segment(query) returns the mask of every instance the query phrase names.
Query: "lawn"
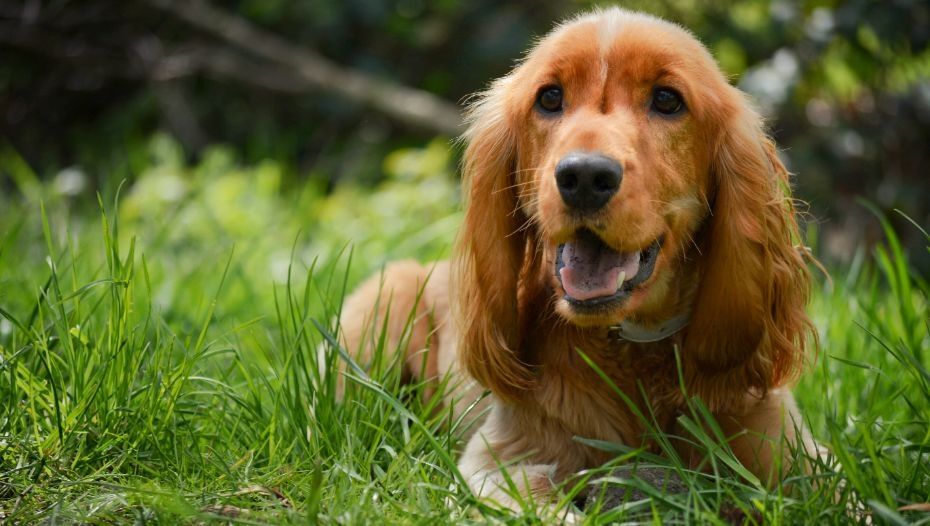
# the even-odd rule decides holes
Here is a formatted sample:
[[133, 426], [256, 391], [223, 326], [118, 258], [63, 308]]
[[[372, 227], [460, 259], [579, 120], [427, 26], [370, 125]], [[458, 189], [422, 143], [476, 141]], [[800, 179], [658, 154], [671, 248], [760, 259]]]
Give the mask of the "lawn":
[[[475, 500], [456, 471], [456, 423], [416, 401], [417, 386], [400, 387], [389, 369], [353, 374], [345, 401], [336, 403], [333, 377], [321, 374], [316, 349], [323, 347], [330, 362], [342, 358], [331, 342], [341, 297], [365, 275], [400, 256], [434, 260], [448, 255], [461, 214], [451, 155], [443, 140], [420, 149], [398, 150], [385, 159], [386, 181], [371, 190], [344, 185], [327, 195], [312, 173], [299, 183], [275, 162], [243, 167], [230, 151], [216, 147], [190, 166], [170, 139], [156, 135], [135, 165], [131, 182], [107, 184], [98, 194], [88, 189], [87, 175], [71, 169], [41, 180], [9, 150], [0, 159], [11, 179], [0, 184], [0, 437], [0, 523], [444, 524], [537, 521], [529, 507], [524, 517], [513, 517]], [[688, 473], [664, 460], [617, 448], [628, 465], [659, 465], [678, 471], [689, 491], [635, 500], [585, 519], [592, 524], [624, 520], [660, 523], [721, 523], [740, 519], [771, 524], [930, 522], [930, 285], [911, 272], [890, 228], [879, 247], [861, 250], [849, 266], [815, 274], [816, 284], [810, 309], [820, 333], [821, 349], [795, 391], [815, 437], [831, 450], [840, 464], [820, 464], [812, 475], [794, 473], [789, 490], [764, 490], [729, 465], [726, 451], [716, 451], [717, 474]]]

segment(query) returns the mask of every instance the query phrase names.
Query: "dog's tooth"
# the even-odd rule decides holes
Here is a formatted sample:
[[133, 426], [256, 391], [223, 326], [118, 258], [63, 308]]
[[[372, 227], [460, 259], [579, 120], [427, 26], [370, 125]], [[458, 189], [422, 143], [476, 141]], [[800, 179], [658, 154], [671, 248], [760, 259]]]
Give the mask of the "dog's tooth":
[[621, 288], [625, 280], [626, 276], [626, 272], [623, 270], [621, 270], [617, 278], [617, 289]]

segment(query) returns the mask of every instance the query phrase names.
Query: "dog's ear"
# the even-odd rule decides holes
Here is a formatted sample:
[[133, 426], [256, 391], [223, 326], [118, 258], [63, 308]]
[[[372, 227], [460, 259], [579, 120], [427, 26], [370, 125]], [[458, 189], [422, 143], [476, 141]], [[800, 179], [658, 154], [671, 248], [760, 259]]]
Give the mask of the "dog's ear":
[[461, 333], [459, 355], [464, 366], [474, 378], [501, 398], [516, 399], [528, 388], [531, 381], [530, 370], [521, 358], [518, 304], [518, 290], [527, 244], [526, 218], [518, 206], [515, 172], [518, 141], [506, 98], [511, 77], [504, 77], [496, 82], [471, 105], [468, 113], [469, 127], [465, 135], [466, 147], [463, 164], [463, 190], [466, 201], [465, 217], [453, 258], [453, 299], [454, 311]]
[[748, 389], [761, 395], [769, 389], [789, 381], [798, 373], [809, 344], [816, 345], [816, 334], [805, 310], [808, 297], [810, 276], [806, 264], [807, 252], [802, 248], [786, 169], [779, 159], [773, 143], [764, 132], [761, 119], [734, 87], [731, 101], [733, 110], [723, 130], [713, 162], [712, 216], [702, 239], [698, 295], [683, 347], [685, 381], [692, 394], [699, 395], [711, 406], [723, 407], [733, 398], [732, 393]]

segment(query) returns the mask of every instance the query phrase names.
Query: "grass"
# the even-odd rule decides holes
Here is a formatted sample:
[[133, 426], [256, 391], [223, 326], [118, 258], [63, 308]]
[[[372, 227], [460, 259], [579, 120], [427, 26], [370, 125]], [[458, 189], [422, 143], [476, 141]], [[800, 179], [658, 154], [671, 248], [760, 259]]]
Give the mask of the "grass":
[[[336, 403], [334, 376], [322, 374], [316, 349], [326, 347], [330, 369], [341, 353], [331, 343], [334, 319], [346, 290], [392, 257], [433, 258], [447, 254], [458, 218], [453, 178], [440, 174], [449, 161], [437, 148], [397, 153], [390, 182], [371, 192], [344, 189], [329, 197], [309, 186], [283, 192], [275, 166], [242, 167], [220, 149], [195, 166], [185, 166], [164, 138], [153, 140], [151, 166], [130, 185], [96, 203], [85, 193], [64, 195], [15, 164], [17, 190], [0, 200], [0, 523], [443, 524], [546, 521], [529, 508], [517, 518], [478, 501], [464, 488], [455, 464], [458, 443], [447, 415], [417, 402], [418, 386], [401, 386], [389, 367], [352, 372], [344, 403]], [[822, 351], [795, 391], [815, 436], [835, 453], [844, 469], [821, 464], [812, 476], [794, 474], [790, 492], [761, 490], [714, 442], [699, 402], [685, 420], [712, 454], [718, 476], [688, 472], [671, 461], [612, 444], [591, 443], [616, 452], [619, 466], [658, 467], [676, 472], [690, 492], [659, 493], [633, 475], [614, 482], [654, 497], [588, 516], [589, 524], [628, 520], [657, 523], [725, 523], [734, 516], [773, 524], [873, 522], [930, 524], [930, 326], [930, 286], [909, 268], [890, 228], [884, 245], [819, 283], [810, 308], [821, 333]], [[568, 486], [567, 499], [581, 490]], [[419, 172], [441, 172], [428, 179]]]

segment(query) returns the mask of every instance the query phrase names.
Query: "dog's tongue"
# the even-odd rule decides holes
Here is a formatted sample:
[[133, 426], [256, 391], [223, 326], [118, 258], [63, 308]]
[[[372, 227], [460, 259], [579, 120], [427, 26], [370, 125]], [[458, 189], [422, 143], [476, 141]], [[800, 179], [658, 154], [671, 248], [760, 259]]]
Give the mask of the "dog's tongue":
[[563, 245], [561, 256], [563, 266], [559, 271], [563, 288], [566, 294], [575, 300], [584, 301], [614, 295], [622, 284], [620, 272], [624, 273], [623, 282], [632, 279], [639, 271], [640, 252], [622, 253], [613, 250], [598, 239], [595, 235], [582, 233], [573, 241]]

